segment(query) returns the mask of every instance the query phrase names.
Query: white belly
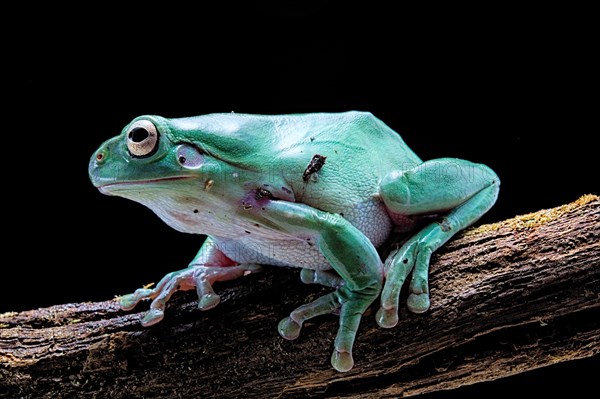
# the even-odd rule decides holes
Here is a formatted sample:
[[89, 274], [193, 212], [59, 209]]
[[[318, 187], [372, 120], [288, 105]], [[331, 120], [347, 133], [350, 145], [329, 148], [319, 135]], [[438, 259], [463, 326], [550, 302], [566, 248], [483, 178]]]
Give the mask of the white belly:
[[[239, 263], [254, 263], [281, 266], [298, 267], [316, 270], [324, 270], [331, 269], [331, 265], [321, 253], [314, 242], [309, 243], [303, 238], [297, 238], [285, 235], [280, 232], [263, 227], [259, 228], [252, 224], [244, 227], [238, 226], [234, 229], [237, 233], [235, 237], [219, 237], [218, 234], [212, 236], [221, 251], [231, 259]], [[392, 228], [392, 221], [388, 216], [383, 204], [377, 201], [369, 201], [345, 211], [344, 217], [351, 223], [365, 234], [376, 247], [380, 246], [388, 237]]]
[[321, 270], [332, 269], [329, 263], [314, 244], [310, 245], [304, 240], [299, 240], [271, 239], [263, 237], [256, 239], [251, 234], [246, 237], [241, 237], [237, 239], [226, 239], [213, 237], [219, 249], [227, 256], [231, 259], [239, 263], [253, 263], [280, 266], [298, 267], [316, 270]]
[[[305, 237], [298, 237], [280, 232], [264, 224], [244, 218], [234, 206], [216, 201], [209, 206], [204, 202], [191, 197], [176, 196], [163, 196], [147, 197], [139, 201], [154, 211], [165, 223], [182, 232], [208, 235], [213, 238], [223, 253], [231, 259], [239, 263], [254, 263], [278, 266], [298, 267], [319, 270], [331, 269], [331, 265], [321, 253], [314, 241], [308, 243]], [[392, 223], [382, 203], [378, 201], [371, 200], [356, 205], [339, 213], [368, 237], [376, 248], [383, 243], [391, 231]]]

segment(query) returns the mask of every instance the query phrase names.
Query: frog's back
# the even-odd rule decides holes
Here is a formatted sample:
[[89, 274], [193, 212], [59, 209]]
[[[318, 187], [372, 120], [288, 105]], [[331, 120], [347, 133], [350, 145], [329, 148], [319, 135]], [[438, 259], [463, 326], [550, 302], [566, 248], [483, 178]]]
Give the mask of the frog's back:
[[342, 113], [321, 113], [278, 115], [262, 115], [229, 113], [211, 114], [188, 118], [173, 119], [169, 122], [182, 135], [210, 154], [229, 163], [251, 170], [267, 170], [272, 171], [273, 167], [281, 167], [288, 170], [300, 165], [304, 169], [314, 154], [326, 155], [328, 165], [337, 162], [362, 171], [377, 169], [384, 172], [394, 169], [407, 169], [422, 162], [404, 142], [398, 134], [369, 112], [350, 111]]
[[343, 113], [324, 113], [276, 116], [272, 117], [277, 127], [277, 133], [280, 153], [288, 155], [297, 153], [299, 150], [310, 153], [312, 149], [324, 152], [329, 151], [330, 162], [334, 160], [336, 154], [343, 156], [371, 159], [370, 166], [377, 162], [384, 162], [387, 170], [392, 165], [400, 165], [404, 163], [420, 163], [421, 161], [404, 142], [401, 136], [369, 112], [362, 112], [352, 111]]

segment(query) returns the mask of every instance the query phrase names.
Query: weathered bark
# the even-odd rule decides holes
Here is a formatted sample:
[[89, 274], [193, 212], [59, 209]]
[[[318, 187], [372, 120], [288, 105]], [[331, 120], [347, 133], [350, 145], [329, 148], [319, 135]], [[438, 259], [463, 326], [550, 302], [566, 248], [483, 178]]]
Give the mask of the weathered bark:
[[388, 330], [379, 328], [374, 321], [375, 304], [363, 320], [355, 347], [355, 368], [347, 373], [337, 373], [328, 364], [337, 322], [334, 316], [320, 318], [306, 324], [299, 339], [290, 342], [278, 337], [276, 323], [296, 306], [323, 293], [326, 289], [300, 284], [297, 271], [277, 268], [218, 286], [223, 301], [219, 307], [204, 313], [195, 309], [194, 294], [178, 294], [168, 306], [166, 320], [148, 329], [139, 325], [140, 312], [148, 305], [140, 305], [135, 312], [121, 312], [114, 301], [63, 305], [37, 310], [0, 315], [0, 397], [212, 397], [309, 397], [319, 395], [341, 397], [397, 397], [445, 389], [506, 376], [555, 363], [591, 356], [600, 353], [600, 200], [595, 196], [586, 196], [574, 203], [465, 231], [433, 256], [431, 270], [431, 311], [421, 316], [402, 311], [399, 326]]

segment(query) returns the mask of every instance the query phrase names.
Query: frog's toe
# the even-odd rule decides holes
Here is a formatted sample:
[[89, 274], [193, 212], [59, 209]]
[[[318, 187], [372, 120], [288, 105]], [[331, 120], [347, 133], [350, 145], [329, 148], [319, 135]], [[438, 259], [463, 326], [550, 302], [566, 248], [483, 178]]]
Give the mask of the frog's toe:
[[425, 313], [429, 309], [430, 305], [430, 299], [428, 293], [411, 293], [407, 299], [407, 306], [410, 311], [414, 313]]
[[303, 284], [312, 284], [316, 283], [316, 270], [306, 269], [302, 268], [300, 272], [300, 278]]
[[427, 262], [421, 262], [417, 261], [409, 289], [410, 294], [407, 299], [407, 308], [414, 313], [424, 313], [429, 309], [430, 305], [428, 278], [428, 259]]
[[131, 310], [136, 306], [139, 301], [140, 300], [135, 297], [135, 294], [130, 294], [122, 296], [121, 296], [118, 300], [119, 305], [122, 310], [127, 311]]
[[300, 273], [300, 278], [303, 283], [308, 284], [319, 284], [325, 286], [334, 288], [338, 288], [344, 285], [344, 280], [340, 276], [333, 272], [320, 270], [302, 269]]
[[142, 326], [146, 327], [151, 326], [161, 321], [164, 317], [164, 311], [160, 309], [150, 309], [144, 316], [141, 321]]
[[118, 300], [119, 305], [122, 310], [127, 311], [132, 310], [142, 299], [151, 298], [153, 294], [153, 290], [149, 289], [137, 289], [134, 293], [122, 296]]
[[382, 305], [376, 314], [376, 320], [379, 326], [386, 328], [391, 328], [395, 327], [398, 323], [399, 319], [398, 314], [398, 310], [395, 306], [389, 309], [385, 309]]
[[340, 307], [340, 302], [338, 299], [337, 292], [334, 292], [321, 297], [310, 303], [302, 305], [290, 313], [290, 316], [284, 319], [279, 323], [278, 328], [279, 334], [284, 338], [291, 340], [296, 339], [299, 335], [303, 322], [317, 316], [330, 313]]
[[262, 272], [263, 268], [260, 264], [243, 264], [245, 265], [240, 265], [247, 271], [243, 274], [246, 275], [251, 273], [255, 273]]
[[391, 328], [397, 325], [399, 319], [398, 315], [400, 291], [404, 284], [407, 277], [413, 269], [415, 262], [416, 245], [414, 241], [408, 241], [402, 248], [392, 251], [386, 260], [384, 267], [386, 271], [386, 280], [381, 295], [381, 305], [379, 310], [376, 315], [376, 320], [379, 325], [384, 328]]
[[215, 293], [212, 286], [215, 282], [231, 280], [253, 273], [261, 272], [262, 268], [259, 264], [243, 264], [238, 266], [222, 267], [206, 266], [198, 265], [190, 268], [192, 276], [193, 284], [196, 288], [197, 294], [199, 299], [198, 304], [198, 308], [203, 311], [211, 309], [217, 306], [220, 302], [220, 296]]
[[203, 311], [211, 309], [217, 306], [220, 302], [220, 297], [218, 294], [214, 293], [210, 293], [199, 296], [199, 300], [198, 305], [198, 309], [202, 310]]
[[331, 363], [334, 368], [335, 369], [340, 372], [344, 372], [348, 371], [353, 368], [354, 364], [354, 359], [353, 361], [352, 353], [347, 351], [334, 350], [331, 359]]
[[281, 336], [286, 339], [291, 340], [298, 338], [301, 330], [301, 324], [295, 321], [291, 317], [287, 317], [280, 321], [278, 327], [278, 331]]

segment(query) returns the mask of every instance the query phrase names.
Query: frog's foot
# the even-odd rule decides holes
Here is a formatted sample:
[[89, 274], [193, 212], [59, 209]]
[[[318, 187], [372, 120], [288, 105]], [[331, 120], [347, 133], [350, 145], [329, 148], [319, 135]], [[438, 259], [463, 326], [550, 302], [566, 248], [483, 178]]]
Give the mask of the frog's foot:
[[407, 302], [408, 309], [415, 313], [425, 313], [430, 307], [428, 280], [428, 273], [430, 256], [433, 251], [426, 241], [422, 240], [424, 234], [418, 234], [407, 241], [400, 249], [392, 251], [386, 261], [384, 268], [386, 272], [386, 283], [381, 295], [381, 306], [375, 318], [380, 326], [387, 328], [394, 327], [398, 322], [399, 293], [408, 275], [413, 271], [413, 275], [409, 288], [410, 293]]
[[340, 319], [338, 332], [334, 344], [334, 351], [331, 358], [331, 363], [335, 369], [342, 372], [350, 370], [353, 366], [352, 348], [358, 327], [363, 313], [377, 296], [377, 291], [367, 294], [363, 292], [354, 292], [344, 286], [329, 294], [323, 296], [312, 302], [299, 307], [279, 323], [278, 330], [282, 337], [291, 340], [296, 339], [299, 335], [304, 321], [320, 315], [331, 313], [336, 310], [340, 309]]
[[203, 266], [191, 266], [185, 269], [167, 274], [157, 285], [153, 290], [144, 288], [136, 290], [133, 294], [126, 295], [120, 298], [119, 303], [123, 310], [131, 310], [142, 300], [148, 299], [152, 300], [149, 310], [142, 319], [141, 323], [145, 326], [150, 326], [157, 323], [163, 319], [166, 303], [175, 292], [188, 290], [196, 288], [199, 297], [198, 308], [202, 310], [208, 310], [218, 305], [220, 298], [213, 290], [212, 284], [218, 281], [232, 280], [251, 273], [260, 271], [260, 266], [255, 264], [245, 264], [234, 266], [225, 267]]

